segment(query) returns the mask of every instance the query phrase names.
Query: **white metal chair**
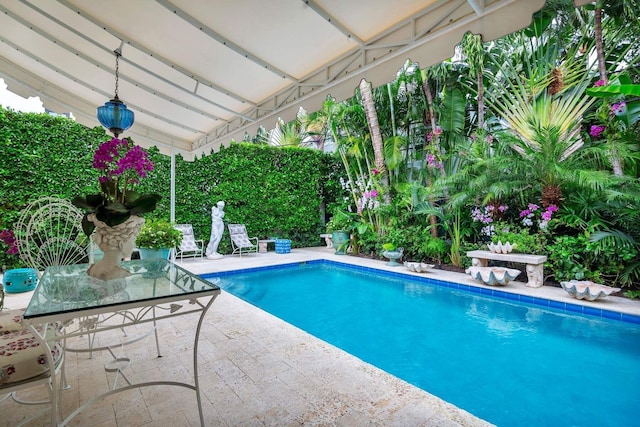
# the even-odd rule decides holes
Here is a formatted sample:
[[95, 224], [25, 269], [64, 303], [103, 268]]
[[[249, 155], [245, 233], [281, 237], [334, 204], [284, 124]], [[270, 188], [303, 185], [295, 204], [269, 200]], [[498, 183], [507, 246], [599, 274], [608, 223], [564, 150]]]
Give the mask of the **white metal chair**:
[[249, 237], [246, 228], [244, 224], [228, 224], [228, 228], [230, 235], [233, 250], [232, 254], [239, 254], [241, 257], [243, 253], [258, 253], [258, 237]]
[[[31, 203], [23, 210], [14, 227], [19, 255], [26, 266], [41, 271], [52, 265], [64, 265], [87, 262], [89, 239], [84, 235], [81, 224], [84, 213], [67, 200], [54, 197], [43, 197]], [[18, 397], [16, 392], [38, 384], [47, 384], [50, 392], [54, 384], [62, 389], [66, 384], [63, 367], [64, 353], [64, 345], [55, 338], [61, 332], [63, 325], [48, 325], [44, 336], [52, 341], [50, 357], [43, 351], [32, 332], [21, 324], [24, 308], [0, 312], [0, 392], [8, 393], [1, 401], [10, 396], [18, 403], [32, 405], [54, 403], [50, 400], [44, 401], [27, 401]], [[61, 381], [53, 381], [48, 367], [52, 362], [56, 373], [62, 370]]]
[[[50, 355], [46, 355], [46, 350], [40, 345], [33, 333], [22, 325], [22, 319], [25, 309], [0, 310], [0, 393], [6, 393], [5, 397], [0, 397], [0, 403], [9, 397], [21, 404], [31, 405], [50, 404], [52, 412], [60, 409], [52, 407], [58, 403], [52, 400], [53, 387], [59, 387], [61, 391], [64, 386], [64, 374], [59, 381], [52, 381], [49, 365], [53, 363], [56, 376], [62, 368], [64, 357], [63, 344], [57, 339], [62, 329], [62, 324], [49, 325], [44, 334], [47, 340], [51, 340], [51, 350]], [[19, 398], [17, 392], [40, 384], [49, 386], [49, 400], [29, 401]], [[38, 411], [34, 416], [23, 421], [20, 426], [42, 414]]]
[[176, 250], [176, 257], [180, 256], [181, 261], [184, 256], [191, 256], [195, 257], [198, 256], [202, 259], [204, 255], [204, 241], [200, 239], [195, 239], [193, 228], [191, 224], [177, 224], [173, 226], [184, 234], [181, 244]]
[[45, 197], [36, 200], [27, 206], [22, 212], [14, 228], [20, 258], [25, 262], [28, 267], [43, 271], [46, 267], [54, 265], [71, 265], [87, 261], [89, 240], [83, 232], [81, 224], [84, 213], [67, 200], [53, 197]]

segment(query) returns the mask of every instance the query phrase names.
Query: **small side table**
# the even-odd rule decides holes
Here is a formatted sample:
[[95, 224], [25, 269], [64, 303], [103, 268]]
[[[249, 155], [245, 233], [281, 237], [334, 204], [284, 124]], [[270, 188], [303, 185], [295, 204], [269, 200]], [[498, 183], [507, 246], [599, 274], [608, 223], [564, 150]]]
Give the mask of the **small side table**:
[[291, 249], [291, 240], [287, 239], [277, 239], [275, 242], [275, 252], [278, 254], [286, 254], [290, 253]]
[[38, 282], [38, 277], [37, 270], [33, 268], [20, 268], [16, 269], [8, 270], [4, 273], [2, 283], [5, 293], [17, 293], [26, 292], [34, 290]]
[[269, 250], [267, 249], [269, 243], [275, 243], [275, 240], [271, 239], [266, 239], [264, 240], [258, 240], [259, 252], [261, 253], [265, 253]]

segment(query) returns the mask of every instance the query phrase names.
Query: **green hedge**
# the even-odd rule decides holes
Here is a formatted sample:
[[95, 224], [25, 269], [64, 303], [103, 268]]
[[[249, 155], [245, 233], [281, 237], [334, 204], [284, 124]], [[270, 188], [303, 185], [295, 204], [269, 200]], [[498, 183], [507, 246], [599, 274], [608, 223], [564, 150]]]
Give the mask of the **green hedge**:
[[[251, 236], [265, 237], [274, 235], [291, 239], [294, 247], [316, 246], [322, 244], [319, 235], [324, 229], [323, 206], [333, 206], [341, 193], [339, 178], [343, 171], [341, 162], [334, 156], [303, 148], [280, 148], [263, 145], [239, 143], [189, 162], [176, 156], [176, 223], [191, 223], [198, 238], [208, 241], [211, 226], [210, 209], [219, 200], [225, 200], [225, 223], [245, 223]], [[40, 114], [14, 112], [0, 107], [0, 148], [2, 155], [0, 166], [0, 229], [11, 228], [24, 207], [37, 198], [49, 195], [70, 199], [77, 194], [96, 193], [98, 173], [92, 167], [93, 153], [100, 143], [111, 138], [102, 127], [88, 128], [66, 118]], [[161, 154], [155, 147], [148, 151], [155, 164], [154, 170], [140, 185], [139, 191], [160, 193], [163, 199], [149, 217], [169, 219], [170, 207], [170, 157]], [[0, 264], [11, 268], [16, 265], [17, 257], [4, 254], [5, 247], [0, 242]], [[220, 252], [230, 252], [229, 238], [225, 233], [219, 247]]]
[[[282, 148], [244, 143], [240, 143], [187, 163], [178, 156], [176, 160], [176, 206], [176, 222], [193, 224], [196, 237], [208, 241], [211, 229], [210, 209], [220, 200], [225, 200], [225, 223], [245, 223], [250, 235], [262, 238], [276, 236], [291, 239], [294, 247], [316, 246], [322, 243], [318, 235], [324, 231], [323, 203], [333, 204], [340, 193], [339, 177], [342, 170], [341, 162], [332, 156], [313, 150], [302, 148]], [[160, 190], [160, 195], [167, 195], [154, 215], [159, 215], [169, 211], [169, 181], [161, 182], [164, 173], [146, 180], [147, 190]], [[169, 174], [169, 158], [152, 156], [157, 166]], [[230, 250], [230, 241], [225, 233], [219, 247], [219, 252], [227, 254]]]

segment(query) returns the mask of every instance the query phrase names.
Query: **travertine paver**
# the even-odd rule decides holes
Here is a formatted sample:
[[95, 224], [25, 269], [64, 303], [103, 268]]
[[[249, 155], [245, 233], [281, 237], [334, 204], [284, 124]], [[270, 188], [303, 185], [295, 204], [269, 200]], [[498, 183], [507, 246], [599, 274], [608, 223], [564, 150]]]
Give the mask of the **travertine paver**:
[[[205, 318], [199, 346], [199, 368], [204, 400], [203, 405], [207, 426], [484, 426], [489, 424], [298, 329], [223, 291]], [[128, 391], [95, 404], [72, 421], [71, 426], [184, 426], [199, 425], [194, 393], [186, 388], [161, 386]], [[150, 337], [123, 349], [123, 354], [133, 360], [126, 372], [132, 380], [157, 378], [160, 371], [162, 379], [182, 379], [192, 375], [191, 352], [197, 316], [184, 316], [160, 323], [159, 330], [163, 358], [156, 357], [154, 340]], [[322, 257], [350, 263], [410, 273], [401, 267], [392, 268], [379, 261], [333, 255], [333, 249], [296, 249], [285, 255], [270, 253], [211, 261], [185, 260], [184, 265], [193, 272], [202, 273], [279, 263], [296, 262]], [[85, 355], [70, 354], [67, 358], [69, 390], [64, 393], [64, 407], [67, 414], [95, 392], [107, 390], [114, 374], [106, 374], [102, 366], [112, 358], [107, 352], [97, 352], [91, 360]], [[577, 303], [561, 289], [548, 287], [532, 289], [517, 281], [500, 290]], [[12, 426], [38, 409], [7, 401], [0, 404], [0, 426]], [[640, 315], [640, 303], [620, 298], [609, 298], [591, 305]], [[427, 272], [435, 278], [482, 286], [465, 275], [440, 271]], [[30, 294], [7, 294], [7, 307], [26, 306]], [[46, 418], [40, 417], [27, 426], [46, 426]], [[37, 388], [27, 393], [43, 395], [43, 388]], [[105, 335], [100, 340], [111, 338]]]

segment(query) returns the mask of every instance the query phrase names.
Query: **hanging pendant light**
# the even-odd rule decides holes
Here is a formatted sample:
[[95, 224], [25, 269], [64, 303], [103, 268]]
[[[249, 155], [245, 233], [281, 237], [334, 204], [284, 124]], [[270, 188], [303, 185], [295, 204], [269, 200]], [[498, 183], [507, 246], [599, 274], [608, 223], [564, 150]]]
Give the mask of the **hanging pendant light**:
[[118, 97], [119, 62], [119, 58], [121, 54], [119, 50], [115, 50], [114, 52], [116, 56], [115, 79], [115, 94], [114, 98], [97, 108], [97, 117], [101, 124], [111, 132], [113, 133], [116, 138], [124, 131], [130, 128], [134, 122], [134, 114]]

